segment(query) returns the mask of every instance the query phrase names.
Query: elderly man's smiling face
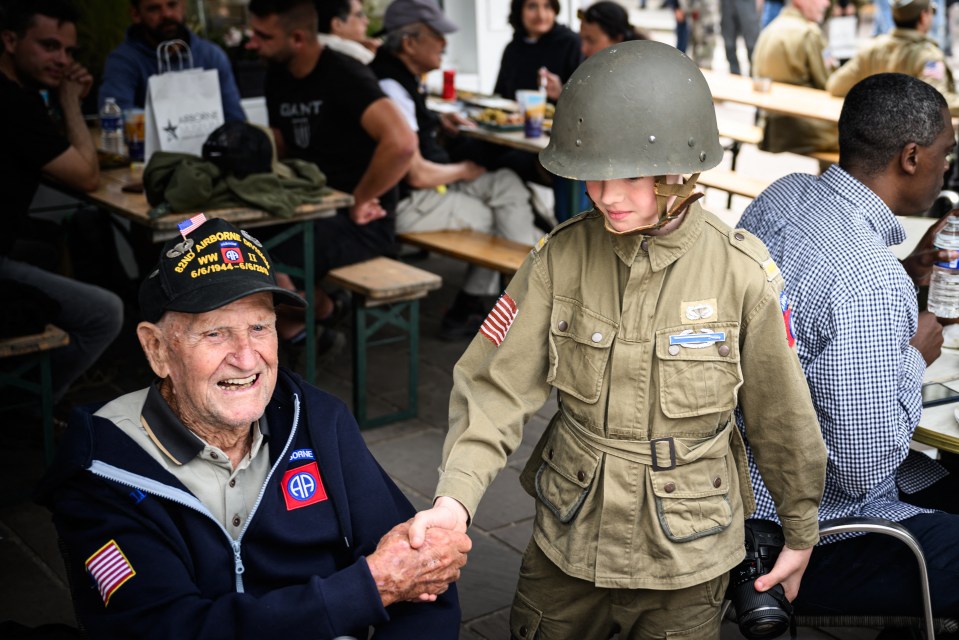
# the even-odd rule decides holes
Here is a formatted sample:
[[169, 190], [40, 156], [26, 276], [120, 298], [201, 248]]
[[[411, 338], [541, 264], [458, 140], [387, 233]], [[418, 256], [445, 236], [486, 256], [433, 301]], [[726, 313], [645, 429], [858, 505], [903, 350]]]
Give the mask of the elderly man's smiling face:
[[143, 323], [137, 328], [141, 343], [155, 373], [166, 381], [164, 396], [184, 424], [196, 432], [203, 433], [217, 430], [246, 428], [262, 415], [275, 387], [277, 372], [277, 337], [275, 327], [276, 318], [272, 293], [259, 293], [241, 299], [213, 311], [196, 314], [167, 312], [158, 324]]

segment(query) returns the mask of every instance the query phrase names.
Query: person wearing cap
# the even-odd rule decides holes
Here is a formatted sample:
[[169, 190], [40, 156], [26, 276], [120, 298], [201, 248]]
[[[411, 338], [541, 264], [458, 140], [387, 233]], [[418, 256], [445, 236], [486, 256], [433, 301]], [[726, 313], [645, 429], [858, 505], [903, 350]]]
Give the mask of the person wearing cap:
[[363, 64], [369, 64], [373, 59], [376, 51], [383, 42], [378, 38], [367, 37], [369, 19], [360, 0], [321, 0], [316, 3], [318, 18], [319, 41], [326, 47], [353, 57]]
[[455, 367], [450, 420], [433, 508], [418, 513], [409, 532], [414, 548], [433, 527], [463, 531], [478, 514], [483, 494], [521, 442], [525, 424], [555, 390], [559, 406], [520, 476], [523, 487], [536, 500], [533, 536], [524, 556], [510, 619], [512, 638], [607, 639], [617, 630], [622, 637], [718, 638], [722, 602], [730, 570], [744, 558], [744, 521], [754, 508], [743, 442], [732, 413], [742, 411], [748, 436], [783, 523], [786, 545], [771, 572], [755, 582], [763, 592], [782, 582], [786, 598], [794, 598], [818, 532], [817, 508], [822, 492], [826, 453], [789, 329], [783, 279], [761, 243], [749, 233], [732, 229], [702, 208], [693, 189], [699, 174], [722, 161], [715, 111], [705, 79], [694, 63], [672, 46], [652, 41], [631, 41], [598, 52], [574, 72], [557, 105], [551, 139], [539, 159], [551, 173], [584, 181], [595, 207], [558, 226], [534, 248]]
[[220, 219], [181, 224], [183, 237], [165, 243], [156, 267], [141, 284], [138, 339], [157, 378], [149, 387], [120, 397], [99, 408], [75, 411], [40, 495], [51, 511], [64, 551], [78, 619], [90, 638], [283, 637], [368, 637], [371, 626], [381, 638], [457, 638], [460, 614], [454, 586], [471, 541], [463, 534], [435, 532], [423, 548], [411, 550], [407, 535], [412, 507], [370, 454], [344, 403], [277, 366], [276, 305], [304, 306], [302, 298], [276, 284], [271, 257], [255, 237]]
[[[400, 186], [401, 198], [397, 208], [396, 227], [400, 233], [446, 229], [473, 229], [528, 245], [534, 244], [542, 235], [535, 223], [530, 193], [517, 175], [507, 167], [489, 172], [471, 159], [453, 162], [447, 149], [440, 144], [439, 137], [443, 130], [457, 132], [457, 126], [468, 122], [456, 114], [440, 117], [429, 109], [419, 89], [419, 80], [422, 75], [439, 67], [446, 42], [445, 35], [456, 31], [457, 27], [432, 0], [395, 0], [387, 7], [384, 17], [385, 40], [370, 67], [378, 77], [381, 87], [403, 113], [408, 124], [418, 135], [418, 146], [408, 172]], [[493, 270], [470, 266], [462, 289], [442, 320], [440, 337], [450, 340], [473, 337], [490, 308], [488, 301], [500, 292], [499, 274]]]
[[[789, 0], [786, 6], [772, 22], [760, 33], [752, 59], [752, 77], [757, 78], [768, 78], [774, 81], [825, 90], [827, 80], [834, 67], [832, 59], [828, 58], [825, 39], [820, 26], [829, 5], [829, 0]], [[838, 148], [836, 124], [805, 118], [768, 113], [760, 150], [775, 152], [809, 153], [815, 151], [832, 151]]]
[[593, 4], [585, 10], [579, 10], [581, 50], [584, 58], [588, 58], [595, 53], [607, 47], [621, 42], [642, 39], [649, 39], [646, 34], [638, 30], [630, 24], [628, 14], [624, 8], [619, 4], [610, 0], [602, 0]]
[[899, 0], [893, 4], [892, 13], [895, 27], [891, 32], [877, 37], [829, 77], [825, 87], [832, 95], [844, 97], [854, 85], [864, 78], [881, 72], [893, 72], [906, 74], [927, 82], [941, 92], [947, 100], [951, 114], [955, 116], [959, 115], [959, 101], [952, 72], [944, 54], [934, 39], [928, 36], [937, 9], [936, 4], [928, 0]]
[[[934, 615], [951, 618], [959, 616], [959, 467], [945, 468], [921, 451], [912, 451], [909, 444], [922, 416], [922, 384], [925, 368], [939, 357], [943, 343], [942, 328], [933, 313], [917, 310], [917, 287], [928, 282], [934, 263], [959, 259], [957, 251], [934, 250], [933, 240], [950, 216], [933, 225], [903, 262], [895, 259], [890, 249], [908, 239], [897, 216], [923, 216], [939, 194], [949, 157], [956, 151], [956, 134], [943, 96], [927, 83], [906, 74], [880, 73], [861, 80], [846, 95], [839, 121], [840, 160], [819, 177], [796, 172], [773, 183], [746, 210], [739, 224], [761, 238], [785, 273], [786, 293], [797, 311], [791, 316], [799, 355], [830, 455], [819, 519], [865, 516], [899, 522], [919, 540], [927, 563]], [[882, 534], [825, 537], [814, 552], [794, 607], [803, 615], [922, 616], [918, 567], [906, 544]], [[751, 463], [758, 518], [775, 517], [771, 498]], [[854, 265], [843, 259], [853, 247]]]

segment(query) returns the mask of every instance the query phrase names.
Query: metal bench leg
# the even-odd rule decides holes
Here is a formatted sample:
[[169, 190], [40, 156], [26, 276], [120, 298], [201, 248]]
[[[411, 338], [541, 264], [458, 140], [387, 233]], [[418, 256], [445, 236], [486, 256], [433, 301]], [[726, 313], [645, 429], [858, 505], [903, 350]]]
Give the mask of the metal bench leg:
[[[406, 301], [380, 307], [364, 307], [364, 297], [354, 292], [353, 389], [354, 414], [360, 428], [370, 428], [414, 417], [418, 414], [418, 360], [419, 338], [419, 299]], [[370, 347], [398, 342], [408, 339], [409, 349], [407, 392], [407, 407], [398, 411], [373, 418], [368, 417], [368, 395], [366, 386], [368, 362], [368, 351]], [[403, 336], [371, 340], [382, 327], [391, 326], [403, 330]], [[404, 318], [403, 311], [408, 311], [408, 318]]]

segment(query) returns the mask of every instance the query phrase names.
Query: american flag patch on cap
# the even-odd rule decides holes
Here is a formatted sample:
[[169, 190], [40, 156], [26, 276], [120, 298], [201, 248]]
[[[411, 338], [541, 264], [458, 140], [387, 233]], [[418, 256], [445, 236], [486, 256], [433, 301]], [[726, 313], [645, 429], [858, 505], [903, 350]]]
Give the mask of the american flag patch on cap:
[[85, 564], [86, 569], [94, 579], [106, 607], [114, 592], [127, 581], [136, 575], [132, 566], [120, 549], [115, 540], [111, 540], [88, 558]]
[[498, 300], [480, 328], [480, 332], [498, 347], [503, 341], [518, 313], [518, 308], [515, 302], [508, 294], [504, 293]]
[[200, 213], [178, 223], [178, 229], [185, 240], [186, 236], [196, 228], [203, 224], [206, 220], [205, 214]]

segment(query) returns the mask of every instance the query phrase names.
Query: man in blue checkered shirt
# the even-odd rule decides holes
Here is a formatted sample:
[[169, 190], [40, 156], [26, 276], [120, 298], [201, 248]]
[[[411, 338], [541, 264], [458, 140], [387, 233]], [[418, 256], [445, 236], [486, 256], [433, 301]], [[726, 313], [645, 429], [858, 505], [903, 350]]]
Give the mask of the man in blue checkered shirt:
[[[944, 97], [926, 83], [902, 74], [879, 74], [862, 80], [847, 94], [839, 122], [840, 161], [819, 177], [795, 173], [777, 181], [749, 206], [739, 224], [763, 240], [785, 275], [787, 300], [781, 301], [795, 338], [828, 451], [827, 475], [819, 520], [848, 516], [874, 516], [899, 521], [921, 540], [929, 567], [935, 615], [959, 616], [959, 514], [959, 482], [936, 462], [908, 448], [921, 414], [921, 383], [925, 366], [939, 356], [942, 328], [931, 313], [917, 311], [916, 285], [927, 281], [936, 255], [931, 242], [944, 220], [925, 235], [914, 253], [901, 264], [887, 248], [906, 239], [896, 215], [920, 215], [929, 208], [940, 190], [948, 156], [956, 150], [955, 134]], [[922, 615], [916, 563], [905, 545], [885, 535], [829, 536], [814, 550], [795, 604], [798, 613], [818, 613]], [[755, 517], [776, 520], [773, 502], [751, 457], [750, 468], [758, 506]]]

